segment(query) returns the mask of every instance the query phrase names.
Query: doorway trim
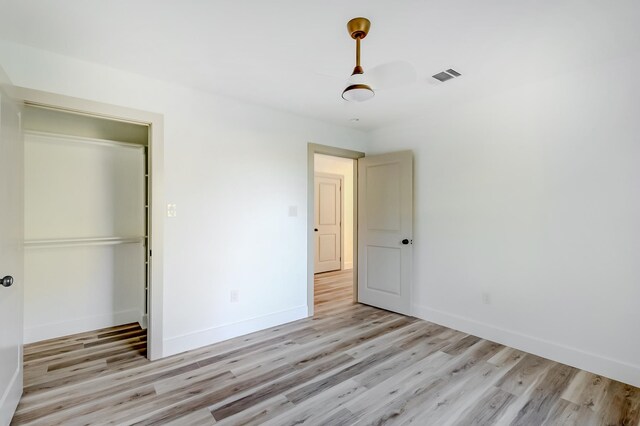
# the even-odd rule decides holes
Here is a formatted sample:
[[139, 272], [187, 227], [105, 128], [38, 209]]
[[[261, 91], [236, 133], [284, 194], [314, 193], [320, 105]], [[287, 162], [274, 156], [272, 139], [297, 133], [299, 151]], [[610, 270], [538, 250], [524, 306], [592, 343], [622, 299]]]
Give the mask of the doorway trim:
[[149, 243], [147, 248], [150, 264], [148, 282], [149, 311], [147, 321], [148, 332], [147, 343], [147, 359], [152, 360], [163, 358], [163, 303], [164, 237], [163, 233], [164, 227], [164, 159], [164, 118], [162, 114], [155, 113], [62, 95], [21, 87], [14, 87], [11, 94], [14, 99], [29, 105], [51, 108], [78, 114], [94, 116], [113, 120], [145, 125], [149, 127], [148, 154], [149, 180], [149, 211], [148, 215], [149, 225]]
[[[314, 272], [315, 256], [314, 219], [315, 187], [315, 164], [314, 162], [315, 154], [321, 154], [356, 160], [365, 156], [365, 153], [346, 149], [312, 143], [308, 143], [308, 159], [307, 220], [307, 294], [308, 316], [314, 316]], [[353, 292], [354, 302], [357, 301], [358, 270], [357, 258], [358, 260], [358, 250], [357, 219], [358, 215], [357, 202], [358, 197], [357, 190], [357, 180], [358, 172], [357, 161], [354, 161], [353, 174], [353, 223]]]

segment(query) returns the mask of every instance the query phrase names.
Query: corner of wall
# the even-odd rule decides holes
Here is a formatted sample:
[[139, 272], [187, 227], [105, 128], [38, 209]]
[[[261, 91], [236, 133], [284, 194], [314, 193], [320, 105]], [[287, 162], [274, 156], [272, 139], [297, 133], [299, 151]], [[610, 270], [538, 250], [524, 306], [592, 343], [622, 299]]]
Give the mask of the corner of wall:
[[421, 319], [438, 324], [492, 341], [545, 358], [629, 384], [640, 388], [640, 365], [634, 365], [560, 344], [474, 320], [423, 306], [413, 304], [412, 309], [413, 315]]

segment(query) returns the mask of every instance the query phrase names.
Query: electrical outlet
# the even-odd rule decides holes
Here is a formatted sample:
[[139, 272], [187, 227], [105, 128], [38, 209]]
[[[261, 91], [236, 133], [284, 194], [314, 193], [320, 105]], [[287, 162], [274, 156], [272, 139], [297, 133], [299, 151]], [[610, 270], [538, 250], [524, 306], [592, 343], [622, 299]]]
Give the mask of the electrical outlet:
[[234, 289], [230, 291], [230, 302], [233, 303], [238, 303], [239, 301], [239, 291], [236, 289]]
[[168, 217], [172, 218], [177, 216], [176, 204], [174, 203], [171, 203], [167, 204], [167, 217]]
[[482, 300], [483, 304], [490, 305], [491, 303], [491, 302], [490, 294], [486, 292], [483, 293], [482, 294]]

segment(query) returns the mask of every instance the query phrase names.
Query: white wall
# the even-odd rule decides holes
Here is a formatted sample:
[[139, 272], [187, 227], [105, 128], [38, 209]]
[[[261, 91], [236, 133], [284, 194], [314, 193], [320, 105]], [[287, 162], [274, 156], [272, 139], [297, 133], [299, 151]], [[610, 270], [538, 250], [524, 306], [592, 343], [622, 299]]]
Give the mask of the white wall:
[[[311, 142], [363, 151], [366, 137], [363, 133], [157, 81], [106, 67], [6, 42], [0, 42], [0, 64], [16, 85], [164, 114], [165, 138], [165, 202], [177, 204], [177, 217], [165, 221], [164, 332], [164, 354], [168, 355], [255, 330], [306, 316], [306, 237], [307, 142]], [[239, 303], [229, 303], [231, 289], [239, 290]], [[297, 206], [298, 217], [288, 217], [289, 206]]]
[[28, 343], [121, 324], [139, 322], [143, 313], [144, 281], [144, 246], [140, 243], [117, 245], [105, 245], [26, 248], [25, 253], [25, 279], [24, 342]]
[[[640, 57], [627, 57], [561, 75], [473, 102], [428, 111], [417, 121], [373, 132], [369, 153], [411, 149], [415, 152], [414, 313], [419, 316], [640, 386], [640, 308], [640, 166], [640, 81], [634, 77], [640, 73]], [[482, 296], [488, 292], [491, 304], [483, 304]]]
[[343, 220], [342, 224], [344, 256], [344, 269], [353, 269], [353, 169], [354, 160], [319, 154], [314, 154], [314, 171], [317, 172], [334, 174], [343, 176], [342, 209], [343, 207]]
[[25, 241], [78, 238], [144, 237], [145, 231], [145, 162], [144, 147], [139, 145], [122, 145], [95, 143], [87, 139], [26, 132], [24, 137], [25, 149]]

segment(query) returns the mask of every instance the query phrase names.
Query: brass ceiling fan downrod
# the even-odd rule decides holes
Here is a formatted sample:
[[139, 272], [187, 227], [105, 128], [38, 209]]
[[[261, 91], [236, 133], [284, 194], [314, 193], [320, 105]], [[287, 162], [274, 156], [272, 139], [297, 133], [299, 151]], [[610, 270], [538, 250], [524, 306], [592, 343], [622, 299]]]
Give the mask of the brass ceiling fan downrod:
[[354, 101], [361, 102], [372, 98], [375, 94], [371, 87], [365, 83], [363, 78], [364, 72], [360, 63], [361, 49], [361, 40], [365, 38], [368, 33], [371, 24], [369, 20], [362, 17], [350, 19], [347, 25], [347, 28], [350, 35], [356, 42], [356, 65], [349, 80], [349, 84], [342, 93], [342, 98], [348, 101]]

